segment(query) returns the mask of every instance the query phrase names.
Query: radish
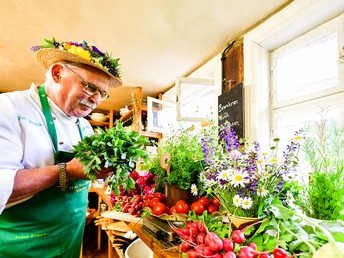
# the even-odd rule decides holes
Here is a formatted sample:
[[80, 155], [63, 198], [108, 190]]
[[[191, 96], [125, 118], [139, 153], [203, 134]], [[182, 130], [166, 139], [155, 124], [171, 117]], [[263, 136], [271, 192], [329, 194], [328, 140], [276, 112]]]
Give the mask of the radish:
[[245, 242], [246, 239], [244, 234], [242, 230], [234, 230], [232, 233], [232, 238], [233, 242], [238, 243], [236, 244], [241, 244]]
[[203, 244], [205, 239], [206, 234], [202, 232], [200, 233], [198, 233], [196, 237], [196, 240], [197, 244]]
[[245, 246], [241, 248], [239, 253], [239, 257], [242, 258], [252, 258], [256, 257], [257, 253], [255, 250], [250, 247], [246, 246]]
[[217, 253], [215, 254], [210, 258], [223, 258], [223, 255], [221, 253]]
[[288, 258], [288, 254], [283, 248], [277, 247], [276, 247], [273, 252], [274, 258]]
[[259, 252], [258, 258], [270, 258], [270, 255], [269, 254], [265, 252], [261, 252], [260, 254]]
[[250, 247], [255, 250], [257, 250], [257, 245], [255, 243], [251, 242], [247, 245]]
[[207, 229], [204, 223], [200, 222], [199, 224], [198, 222], [198, 231], [201, 232], [205, 232]]
[[237, 257], [235, 253], [231, 251], [226, 252], [223, 256], [223, 258], [236, 258]]
[[190, 244], [186, 242], [182, 242], [179, 247], [180, 251], [184, 253], [185, 253], [191, 249], [191, 248]]
[[228, 238], [224, 238], [223, 240], [222, 238], [223, 246], [223, 250], [227, 252], [232, 251], [233, 251], [234, 247], [234, 245], [232, 241]]
[[212, 232], [208, 232], [208, 233], [205, 237], [205, 243], [212, 251], [217, 252], [221, 251], [223, 247], [223, 243], [219, 236], [216, 233]]
[[187, 254], [188, 258], [198, 258], [198, 255], [195, 249], [189, 249], [191, 250], [187, 251]]

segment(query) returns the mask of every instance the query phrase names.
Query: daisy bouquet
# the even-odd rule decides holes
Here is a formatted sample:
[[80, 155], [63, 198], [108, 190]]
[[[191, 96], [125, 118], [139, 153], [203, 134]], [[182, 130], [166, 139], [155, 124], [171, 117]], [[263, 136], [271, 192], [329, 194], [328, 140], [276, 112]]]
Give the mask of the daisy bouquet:
[[200, 180], [203, 190], [212, 195], [216, 195], [220, 200], [225, 212], [238, 216], [245, 217], [259, 217], [263, 216], [264, 209], [269, 204], [276, 201], [287, 203], [293, 201], [293, 194], [285, 189], [290, 181], [294, 179], [298, 163], [298, 154], [302, 137], [302, 131], [296, 132], [290, 143], [283, 152], [281, 159], [277, 158], [277, 146], [280, 139], [274, 139], [273, 144], [268, 152], [261, 151], [260, 144], [257, 142], [250, 143], [247, 139], [239, 139], [232, 128], [227, 125], [220, 128], [217, 134], [210, 135], [202, 139], [203, 152], [205, 157], [206, 165], [206, 169], [200, 173]]

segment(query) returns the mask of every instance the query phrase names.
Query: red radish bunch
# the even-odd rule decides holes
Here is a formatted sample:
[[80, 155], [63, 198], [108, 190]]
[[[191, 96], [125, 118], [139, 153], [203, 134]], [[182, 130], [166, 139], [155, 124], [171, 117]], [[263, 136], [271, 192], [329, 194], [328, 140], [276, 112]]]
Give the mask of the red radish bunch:
[[277, 246], [271, 255], [267, 251], [261, 252], [257, 251], [257, 246], [255, 243], [251, 242], [246, 245], [242, 245], [247, 240], [243, 232], [247, 229], [239, 230], [234, 230], [230, 237], [221, 239], [215, 232], [209, 232], [205, 225], [201, 222], [187, 222], [184, 228], [178, 228], [169, 222], [172, 229], [180, 236], [183, 241], [180, 246], [180, 251], [187, 254], [187, 258], [261, 258], [288, 258], [288, 253], [283, 249]]

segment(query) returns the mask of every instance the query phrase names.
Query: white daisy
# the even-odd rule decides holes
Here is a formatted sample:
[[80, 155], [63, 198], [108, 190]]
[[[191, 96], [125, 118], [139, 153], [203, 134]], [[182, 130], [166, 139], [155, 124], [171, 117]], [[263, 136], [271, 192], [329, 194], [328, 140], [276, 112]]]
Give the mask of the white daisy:
[[293, 194], [289, 191], [287, 191], [286, 196], [286, 202], [288, 205], [292, 205], [294, 203], [294, 199]]
[[234, 187], [238, 186], [245, 187], [245, 184], [249, 182], [248, 175], [246, 172], [236, 171], [235, 171], [231, 178], [231, 183]]
[[198, 189], [196, 185], [194, 184], [192, 184], [191, 187], [191, 192], [195, 197], [198, 193]]
[[230, 176], [230, 174], [229, 170], [222, 170], [217, 177], [218, 180], [225, 180], [225, 181], [229, 180]]
[[235, 195], [233, 198], [233, 202], [236, 207], [240, 207], [242, 203], [242, 199], [239, 195]]
[[263, 196], [264, 197], [268, 195], [269, 191], [267, 190], [263, 187], [259, 188], [257, 191], [257, 195], [259, 196]]
[[252, 207], [253, 203], [252, 199], [248, 197], [244, 197], [246, 198], [243, 198], [242, 203], [242, 208], [245, 209], [250, 209]]

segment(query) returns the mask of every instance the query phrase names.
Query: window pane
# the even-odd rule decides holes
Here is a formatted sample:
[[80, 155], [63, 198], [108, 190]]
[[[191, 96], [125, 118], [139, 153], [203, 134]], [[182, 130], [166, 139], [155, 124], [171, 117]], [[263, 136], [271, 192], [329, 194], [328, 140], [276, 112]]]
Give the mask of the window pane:
[[276, 86], [275, 95], [275, 103], [292, 99], [293, 98], [324, 90], [338, 85], [338, 56], [337, 33], [333, 33], [306, 45], [300, 46], [282, 54], [276, 59], [276, 66], [274, 70]]

